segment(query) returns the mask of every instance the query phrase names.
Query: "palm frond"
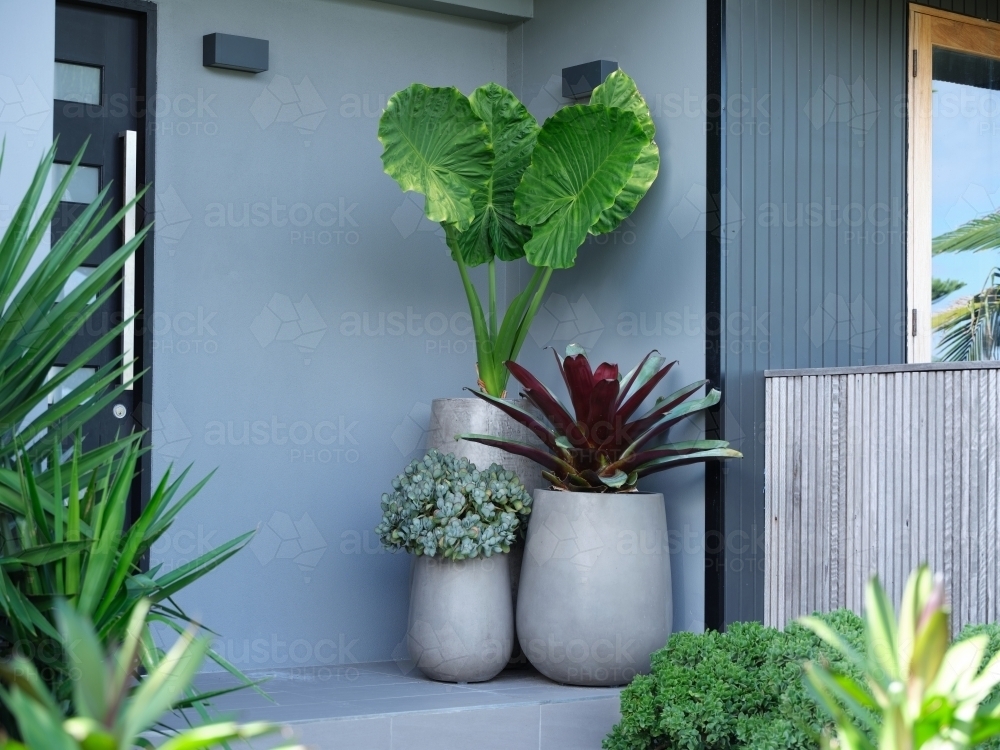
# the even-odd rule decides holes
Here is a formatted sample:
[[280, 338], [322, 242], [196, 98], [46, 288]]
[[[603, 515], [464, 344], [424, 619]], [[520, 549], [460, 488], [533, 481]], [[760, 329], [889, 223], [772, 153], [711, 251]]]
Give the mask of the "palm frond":
[[1000, 212], [995, 212], [972, 220], [951, 231], [934, 238], [932, 244], [932, 253], [936, 255], [944, 253], [971, 251], [980, 251], [1000, 248]]
[[932, 319], [933, 329], [943, 335], [938, 346], [940, 359], [944, 361], [977, 361], [997, 359], [1000, 354], [1000, 267], [993, 270], [982, 290], [973, 296], [960, 299], [949, 308], [934, 315]]

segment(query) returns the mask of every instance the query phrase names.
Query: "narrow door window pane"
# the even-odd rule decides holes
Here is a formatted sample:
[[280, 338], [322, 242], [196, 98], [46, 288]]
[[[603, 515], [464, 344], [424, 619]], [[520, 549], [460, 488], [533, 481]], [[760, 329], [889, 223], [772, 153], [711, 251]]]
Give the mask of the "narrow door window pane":
[[98, 105], [101, 103], [101, 69], [98, 67], [68, 63], [55, 62], [55, 77], [54, 98], [58, 100]]
[[[81, 266], [72, 272], [63, 289], [58, 297], [58, 302], [66, 297], [90, 276], [95, 269], [91, 267]], [[96, 299], [96, 295], [90, 299], [91, 304]]]
[[932, 300], [933, 354], [934, 360], [986, 360], [1000, 358], [1000, 188], [1000, 60], [935, 47], [933, 58], [932, 191]]
[[[62, 197], [63, 201], [78, 203], [90, 203], [96, 199], [100, 190], [100, 169], [96, 167], [84, 166], [80, 165], [75, 171], [66, 191]], [[70, 165], [57, 163], [52, 167], [52, 184], [53, 188], [63, 179]]]

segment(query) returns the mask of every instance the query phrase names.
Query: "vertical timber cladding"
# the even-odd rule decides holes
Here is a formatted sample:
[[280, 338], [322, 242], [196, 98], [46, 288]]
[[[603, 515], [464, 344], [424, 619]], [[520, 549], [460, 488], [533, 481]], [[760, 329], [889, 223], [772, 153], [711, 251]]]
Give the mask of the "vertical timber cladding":
[[[706, 575], [710, 587], [717, 581], [722, 612], [714, 626], [740, 620], [764, 619], [764, 370], [905, 363], [905, 219], [907, 47], [908, 3], [904, 0], [721, 0], [724, 4], [722, 182], [719, 198], [706, 208], [719, 216], [721, 246], [720, 330], [717, 350], [708, 354], [716, 363], [725, 400], [721, 417], [725, 437], [744, 453], [744, 460], [724, 463], [721, 511], [708, 527], [722, 532], [724, 555], [711, 555], [714, 540], [709, 536], [708, 565], [722, 564], [721, 576]], [[920, 4], [1000, 22], [1000, 0], [932, 0]]]

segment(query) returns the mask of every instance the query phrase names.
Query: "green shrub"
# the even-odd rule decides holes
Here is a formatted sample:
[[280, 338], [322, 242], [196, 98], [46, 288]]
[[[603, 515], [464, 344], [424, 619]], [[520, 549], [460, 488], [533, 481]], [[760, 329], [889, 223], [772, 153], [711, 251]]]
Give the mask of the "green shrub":
[[[813, 750], [819, 746], [820, 730], [830, 722], [806, 689], [801, 664], [808, 659], [827, 663], [834, 669], [861, 677], [843, 658], [806, 629], [792, 622], [784, 632], [755, 623], [735, 623], [724, 633], [675, 633], [664, 648], [652, 656], [652, 674], [638, 676], [621, 694], [622, 719], [603, 743], [604, 750], [729, 750], [741, 747], [756, 750]], [[821, 616], [856, 649], [864, 650], [863, 621], [850, 611], [844, 610]], [[985, 632], [990, 636], [989, 655], [1000, 649], [1000, 625], [967, 627], [960, 637]], [[983, 747], [1000, 750], [1000, 743], [990, 743]]]

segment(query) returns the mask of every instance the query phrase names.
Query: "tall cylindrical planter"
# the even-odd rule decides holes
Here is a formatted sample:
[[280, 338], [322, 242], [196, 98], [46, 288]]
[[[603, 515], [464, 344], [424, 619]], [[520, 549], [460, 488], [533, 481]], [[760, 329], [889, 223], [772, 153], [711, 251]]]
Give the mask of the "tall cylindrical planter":
[[[437, 399], [433, 401], [426, 448], [466, 458], [483, 470], [496, 463], [515, 473], [529, 492], [547, 485], [541, 476], [541, 468], [531, 460], [483, 444], [454, 440], [457, 434], [479, 434], [511, 439], [544, 447], [533, 433], [492, 405], [476, 397]], [[510, 555], [511, 593], [516, 606], [523, 547], [520, 543], [511, 548]], [[528, 667], [515, 637], [514, 652], [510, 667]], [[518, 405], [530, 409], [527, 401], [519, 400]]]
[[[432, 404], [427, 449], [436, 449], [445, 454], [452, 453], [458, 457], [464, 457], [483, 470], [496, 463], [515, 473], [529, 492], [546, 485], [541, 476], [541, 468], [531, 460], [483, 444], [454, 440], [457, 434], [477, 434], [512, 439], [544, 447], [534, 434], [492, 405], [478, 398], [457, 398], [435, 399]], [[525, 407], [527, 402], [522, 401], [518, 404]]]
[[515, 622], [520, 645], [530, 662], [543, 674], [560, 683], [588, 686], [610, 686], [626, 684], [637, 674], [649, 673], [651, 654], [665, 645], [672, 628], [672, 595], [665, 509], [662, 495], [641, 493], [605, 494], [536, 490], [523, 559]]
[[508, 555], [501, 554], [490, 557], [456, 561], [437, 557], [415, 556], [412, 569], [407, 642], [411, 659], [428, 678], [450, 682], [480, 682], [493, 678], [506, 666], [511, 654], [514, 638], [513, 604], [511, 599]]

